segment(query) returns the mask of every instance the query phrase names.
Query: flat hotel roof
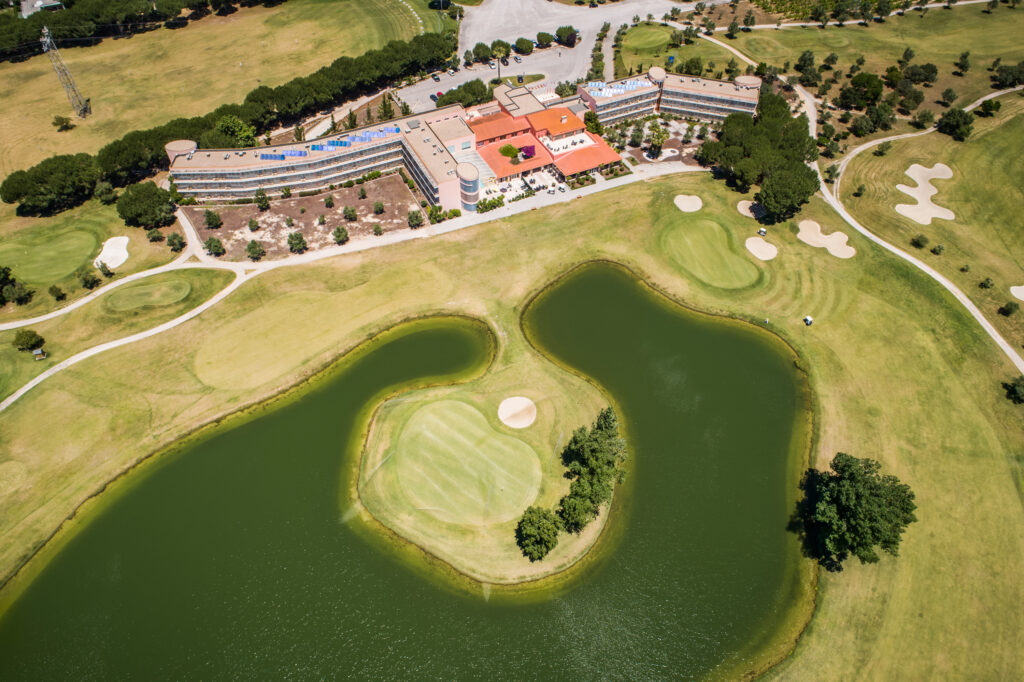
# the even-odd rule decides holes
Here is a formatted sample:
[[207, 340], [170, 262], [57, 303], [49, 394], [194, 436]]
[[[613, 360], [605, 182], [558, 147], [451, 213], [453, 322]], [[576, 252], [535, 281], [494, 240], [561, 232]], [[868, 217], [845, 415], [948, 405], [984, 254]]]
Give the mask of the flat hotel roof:
[[759, 98], [761, 80], [754, 77], [739, 77], [745, 79], [749, 79], [749, 85], [737, 78], [737, 82], [716, 80], [676, 74], [667, 74], [664, 88], [704, 94], [725, 95], [741, 99], [747, 99], [756, 102]]

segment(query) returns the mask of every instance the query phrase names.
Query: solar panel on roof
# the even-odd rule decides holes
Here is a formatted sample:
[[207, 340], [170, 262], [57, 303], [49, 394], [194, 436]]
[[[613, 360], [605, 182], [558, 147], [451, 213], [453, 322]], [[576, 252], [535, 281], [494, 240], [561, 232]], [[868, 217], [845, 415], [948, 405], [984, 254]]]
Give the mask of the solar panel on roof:
[[320, 151], [324, 151], [328, 149], [325, 145], [317, 144], [312, 144], [311, 147], [312, 150]]

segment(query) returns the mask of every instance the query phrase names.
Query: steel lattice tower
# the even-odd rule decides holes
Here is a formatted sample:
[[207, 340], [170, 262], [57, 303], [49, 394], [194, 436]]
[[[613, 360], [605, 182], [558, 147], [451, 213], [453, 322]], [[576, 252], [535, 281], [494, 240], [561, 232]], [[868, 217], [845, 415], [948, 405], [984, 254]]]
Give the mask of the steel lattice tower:
[[81, 118], [85, 118], [91, 111], [90, 100], [83, 97], [77, 88], [69, 71], [62, 59], [58, 50], [53, 41], [48, 28], [44, 26], [42, 30], [41, 42], [43, 51], [49, 54], [51, 62], [75, 112]]

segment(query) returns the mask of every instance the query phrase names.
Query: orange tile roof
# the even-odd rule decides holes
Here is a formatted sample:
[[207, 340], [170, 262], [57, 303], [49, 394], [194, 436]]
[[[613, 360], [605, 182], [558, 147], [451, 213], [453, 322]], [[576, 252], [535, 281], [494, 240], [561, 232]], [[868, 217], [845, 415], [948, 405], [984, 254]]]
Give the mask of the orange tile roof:
[[561, 155], [554, 160], [554, 164], [564, 176], [570, 176], [578, 173], [592, 170], [606, 164], [621, 161], [621, 157], [601, 138], [591, 133], [587, 135], [594, 140], [595, 144]]
[[466, 121], [473, 131], [478, 142], [490, 140], [507, 135], [523, 133], [529, 130], [529, 124], [524, 120], [515, 118], [504, 112], [501, 112]]
[[555, 107], [527, 115], [529, 122], [535, 133], [546, 130], [552, 136], [558, 136], [579, 131], [585, 129], [585, 125], [572, 111], [565, 107]]
[[[516, 174], [544, 167], [552, 163], [552, 156], [533, 134], [521, 134], [509, 139], [495, 142], [478, 149], [477, 151], [494, 173], [499, 181]], [[510, 159], [500, 154], [499, 149], [506, 144], [511, 144], [519, 148], [526, 146], [533, 145], [535, 149], [535, 156], [529, 159], [522, 160], [517, 164], [512, 164]]]

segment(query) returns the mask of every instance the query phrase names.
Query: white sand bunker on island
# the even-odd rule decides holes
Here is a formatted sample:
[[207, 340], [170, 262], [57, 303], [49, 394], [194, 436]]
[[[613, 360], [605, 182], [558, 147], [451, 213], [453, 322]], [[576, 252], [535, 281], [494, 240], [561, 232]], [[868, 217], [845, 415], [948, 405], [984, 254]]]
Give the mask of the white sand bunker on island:
[[799, 230], [797, 238], [808, 245], [819, 248], [824, 248], [833, 256], [844, 259], [852, 258], [856, 254], [856, 250], [847, 244], [848, 238], [846, 234], [840, 231], [826, 235], [822, 233], [820, 225], [816, 221], [810, 220], [804, 220], [799, 223]]
[[1020, 286], [1015, 286], [1010, 288], [1010, 294], [1019, 300], [1024, 301], [1024, 285]]
[[757, 258], [763, 261], [767, 261], [776, 257], [778, 253], [778, 248], [760, 237], [750, 237], [745, 242], [746, 248]]
[[99, 256], [95, 259], [94, 264], [96, 267], [101, 262], [110, 268], [116, 268], [123, 264], [129, 257], [127, 247], [130, 239], [124, 235], [107, 239], [104, 243]]
[[498, 410], [498, 416], [502, 423], [509, 427], [519, 429], [526, 428], [533, 424], [536, 418], [537, 410], [535, 403], [531, 399], [521, 396], [507, 398], [500, 403]]
[[930, 183], [934, 179], [949, 179], [953, 177], [952, 170], [944, 164], [936, 163], [931, 169], [927, 168], [918, 164], [914, 164], [906, 171], [906, 175], [917, 182], [916, 188], [898, 183], [897, 189], [917, 200], [917, 205], [899, 204], [894, 207], [897, 212], [923, 225], [929, 225], [933, 218], [948, 220], [954, 220], [955, 216], [953, 212], [934, 203], [931, 198], [939, 191]]
[[738, 212], [743, 216], [759, 220], [766, 215], [764, 208], [759, 204], [755, 202], [747, 200], [738, 202], [737, 207]]
[[703, 204], [701, 198], [697, 196], [681, 194], [676, 196], [674, 199], [674, 203], [677, 208], [684, 212], [695, 212], [701, 209]]

